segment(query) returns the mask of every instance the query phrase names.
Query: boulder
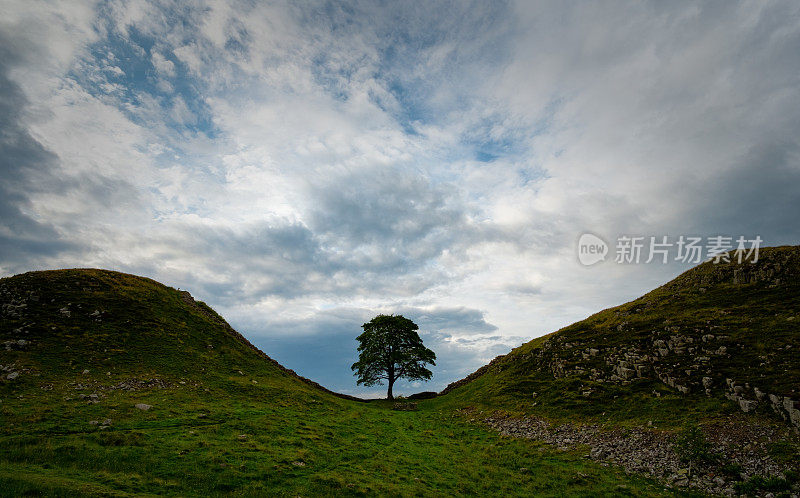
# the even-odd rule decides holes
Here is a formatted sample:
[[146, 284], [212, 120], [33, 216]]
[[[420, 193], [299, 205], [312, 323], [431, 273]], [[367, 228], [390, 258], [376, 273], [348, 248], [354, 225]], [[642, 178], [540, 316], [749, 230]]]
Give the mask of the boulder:
[[743, 412], [747, 413], [754, 409], [757, 405], [757, 401], [753, 400], [740, 399], [739, 398], [738, 403]]

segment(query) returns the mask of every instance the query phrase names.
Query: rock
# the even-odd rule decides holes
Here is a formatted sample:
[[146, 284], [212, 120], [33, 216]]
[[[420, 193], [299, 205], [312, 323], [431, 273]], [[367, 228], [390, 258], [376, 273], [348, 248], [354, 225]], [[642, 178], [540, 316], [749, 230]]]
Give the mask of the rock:
[[112, 420], [107, 418], [102, 421], [102, 425], [106, 426], [110, 426], [112, 424]]
[[146, 411], [152, 408], [152, 405], [147, 404], [143, 403], [139, 403], [135, 405], [135, 409], [136, 408], [140, 410]]
[[[17, 350], [24, 350], [30, 343], [24, 339], [15, 340], [5, 341], [3, 343], [6, 351]], [[15, 332], [20, 332], [20, 330], [16, 328]]]
[[606, 453], [604, 449], [599, 447], [593, 447], [590, 451], [590, 457], [593, 459], [602, 459], [605, 457]]
[[293, 460], [292, 465], [299, 467], [303, 467], [307, 465], [304, 462], [300, 461], [294, 461]]
[[98, 425], [99, 423], [100, 422], [96, 420], [93, 420], [89, 421], [89, 424], [92, 425]]
[[757, 406], [758, 402], [753, 400], [739, 399], [738, 403], [743, 412], [747, 413], [754, 409]]
[[88, 369], [84, 369], [82, 373], [83, 375], [84, 373], [84, 375], [89, 373], [91, 371]]
[[19, 373], [17, 372], [11, 372], [6, 376], [7, 380], [12, 380], [16, 379], [19, 375]]

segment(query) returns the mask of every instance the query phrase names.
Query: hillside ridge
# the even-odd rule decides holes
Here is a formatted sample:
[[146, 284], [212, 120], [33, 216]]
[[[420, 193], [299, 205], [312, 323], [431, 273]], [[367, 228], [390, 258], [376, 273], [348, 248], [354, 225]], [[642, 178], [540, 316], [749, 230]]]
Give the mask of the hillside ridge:
[[[76, 345], [68, 342], [81, 340], [69, 329], [82, 330], [100, 327], [110, 320], [108, 308], [108, 301], [120, 298], [127, 293], [134, 292], [119, 303], [119, 308], [142, 304], [141, 319], [152, 320], [148, 306], [136, 301], [137, 293], [152, 297], [157, 304], [175, 294], [180, 298], [164, 306], [171, 312], [182, 306], [194, 311], [267, 364], [313, 388], [342, 399], [362, 402], [367, 401], [357, 397], [332, 391], [284, 366], [254, 345], [204, 302], [195, 300], [188, 291], [175, 289], [150, 278], [111, 270], [88, 268], [32, 271], [0, 279], [0, 318], [8, 330], [3, 333], [4, 350], [24, 352], [43, 340], [68, 349]], [[12, 369], [12, 364], [0, 365], [6, 381], [16, 379], [20, 372]], [[132, 320], [128, 319], [110, 328], [111, 333], [120, 327], [128, 329]], [[82, 304], [64, 301], [64, 296], [72, 296], [66, 299], [84, 298]], [[44, 323], [36, 323], [43, 318], [50, 322], [48, 331]], [[107, 341], [106, 346], [121, 346], [112, 341]], [[46, 302], [45, 294], [50, 296], [50, 302]], [[63, 339], [58, 341], [59, 333]], [[95, 309], [90, 313], [86, 309]], [[41, 311], [33, 312], [34, 308]]]
[[240, 333], [233, 328], [230, 324], [210, 307], [202, 301], [196, 301], [189, 291], [183, 290], [179, 290], [183, 299], [188, 305], [193, 306], [210, 319], [215, 321], [224, 328], [224, 330], [247, 347], [282, 371], [297, 378], [307, 384], [322, 391], [337, 397], [344, 399], [361, 402], [368, 402], [369, 400], [333, 391], [310, 379], [296, 373], [295, 371], [284, 366], [253, 344]]
[[800, 373], [796, 356], [800, 343], [800, 246], [762, 248], [757, 263], [702, 263], [636, 300], [600, 312], [548, 335], [533, 340], [493, 360], [468, 376], [447, 386], [440, 394], [445, 395], [465, 388], [478, 399], [512, 399], [520, 405], [530, 407], [551, 402], [557, 404], [556, 390], [569, 390], [576, 396], [569, 408], [589, 412], [606, 396], [616, 398], [621, 395], [620, 388], [659, 391], [659, 384], [682, 395], [694, 395], [731, 400], [742, 412], [773, 413], [800, 429]]

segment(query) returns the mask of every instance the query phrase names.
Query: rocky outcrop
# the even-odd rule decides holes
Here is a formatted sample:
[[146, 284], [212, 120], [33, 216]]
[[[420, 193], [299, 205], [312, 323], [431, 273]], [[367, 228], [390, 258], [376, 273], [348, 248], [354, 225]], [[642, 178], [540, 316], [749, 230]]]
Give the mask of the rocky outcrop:
[[[466, 378], [448, 385], [442, 395], [490, 371], [501, 371], [517, 360], [532, 366], [538, 371], [548, 373], [554, 378], [575, 377], [595, 382], [624, 385], [643, 380], [656, 380], [683, 394], [700, 393], [723, 396], [732, 401], [745, 413], [753, 412], [761, 406], [769, 404], [772, 410], [800, 430], [800, 403], [792, 398], [728, 378], [720, 380], [716, 361], [729, 359], [730, 355], [743, 348], [741, 344], [731, 343], [727, 335], [709, 333], [716, 328], [710, 325], [707, 332], [695, 331], [699, 341], [673, 327], [666, 327], [661, 331], [652, 331], [649, 339], [628, 344], [601, 348], [583, 346], [580, 341], [569, 341], [560, 336], [554, 336], [543, 343], [541, 347], [523, 355], [510, 355], [500, 356]], [[583, 395], [591, 397], [591, 390], [586, 390]]]

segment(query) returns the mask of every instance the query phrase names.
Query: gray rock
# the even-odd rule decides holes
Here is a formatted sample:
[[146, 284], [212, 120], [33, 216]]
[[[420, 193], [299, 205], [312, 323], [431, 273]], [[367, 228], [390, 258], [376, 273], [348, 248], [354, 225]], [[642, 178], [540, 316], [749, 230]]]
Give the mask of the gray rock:
[[135, 405], [136, 408], [140, 410], [146, 411], [152, 408], [152, 405], [147, 404], [143, 403], [139, 403]]
[[13, 380], [16, 379], [19, 375], [19, 373], [17, 372], [11, 372], [5, 377], [9, 380]]
[[739, 399], [738, 403], [743, 412], [747, 413], [754, 409], [757, 405], [757, 401], [753, 400]]

